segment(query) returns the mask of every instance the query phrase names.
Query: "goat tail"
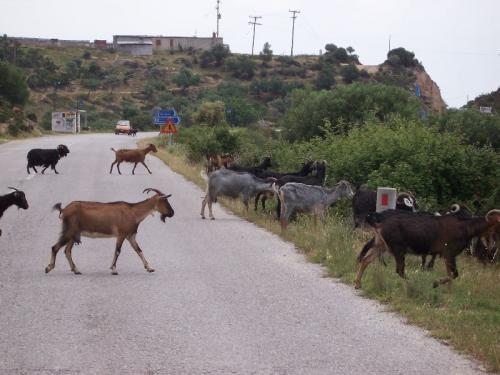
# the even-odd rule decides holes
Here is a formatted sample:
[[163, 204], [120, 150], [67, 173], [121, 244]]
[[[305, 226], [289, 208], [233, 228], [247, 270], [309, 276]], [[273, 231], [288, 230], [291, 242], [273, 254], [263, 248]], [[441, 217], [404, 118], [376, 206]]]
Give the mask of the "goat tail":
[[110, 148], [112, 151], [116, 153], [117, 152], [114, 148]]
[[375, 242], [375, 237], [374, 237], [371, 239], [365, 244], [360, 252], [357, 257], [357, 261], [360, 262], [361, 262], [368, 252], [373, 246]]
[[60, 214], [62, 210], [62, 204], [60, 203], [58, 203], [56, 204], [52, 207], [53, 212], [54, 211], [59, 211]]
[[272, 187], [273, 191], [279, 196], [279, 186], [277, 186], [276, 182], [273, 182]]

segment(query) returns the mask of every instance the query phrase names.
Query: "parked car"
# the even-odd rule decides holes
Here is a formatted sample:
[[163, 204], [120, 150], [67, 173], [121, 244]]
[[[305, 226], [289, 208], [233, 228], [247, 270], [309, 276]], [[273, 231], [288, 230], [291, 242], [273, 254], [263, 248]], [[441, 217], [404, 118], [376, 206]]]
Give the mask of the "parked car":
[[136, 135], [137, 131], [137, 129], [132, 128], [130, 124], [130, 121], [126, 120], [119, 120], [116, 125], [115, 128], [115, 133], [116, 135], [123, 134], [132, 135]]

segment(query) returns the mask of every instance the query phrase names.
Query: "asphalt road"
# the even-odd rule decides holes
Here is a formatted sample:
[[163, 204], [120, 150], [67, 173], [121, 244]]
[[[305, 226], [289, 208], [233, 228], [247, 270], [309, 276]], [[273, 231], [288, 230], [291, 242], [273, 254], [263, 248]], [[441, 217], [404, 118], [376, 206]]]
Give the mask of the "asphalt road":
[[[318, 266], [307, 263], [292, 245], [265, 231], [214, 206], [215, 221], [201, 221], [199, 213], [203, 191], [168, 168], [158, 159], [148, 156], [147, 163], [154, 175], [138, 165], [135, 176], [131, 175], [132, 165], [122, 166], [122, 175], [107, 173], [114, 156], [109, 147], [133, 147], [137, 140], [128, 136], [94, 135], [48, 137], [12, 142], [0, 146], [0, 194], [7, 194], [7, 185], [25, 190], [30, 206], [27, 211], [10, 208], [0, 221], [3, 235], [0, 239], [0, 374], [416, 374], [471, 374], [480, 372], [477, 365], [393, 314], [386, 313], [378, 303], [357, 296], [353, 288], [324, 277]], [[67, 205], [71, 200], [124, 201], [135, 202], [144, 199], [142, 189], [153, 187], [170, 194], [175, 216], [163, 225], [158, 215], [146, 219], [141, 225], [137, 239], [155, 272], [148, 275], [129, 243], [125, 243], [118, 261], [119, 276], [111, 276], [110, 268], [114, 250], [114, 240], [83, 238], [82, 245], [73, 248], [73, 258], [83, 275], [72, 275], [62, 250], [58, 255], [55, 269], [47, 275], [43, 272], [60, 229], [58, 215], [50, 209], [57, 201]], [[26, 175], [26, 152], [33, 147], [52, 148], [60, 143], [67, 144], [72, 152], [58, 163], [59, 176], [48, 170], [45, 175]]]

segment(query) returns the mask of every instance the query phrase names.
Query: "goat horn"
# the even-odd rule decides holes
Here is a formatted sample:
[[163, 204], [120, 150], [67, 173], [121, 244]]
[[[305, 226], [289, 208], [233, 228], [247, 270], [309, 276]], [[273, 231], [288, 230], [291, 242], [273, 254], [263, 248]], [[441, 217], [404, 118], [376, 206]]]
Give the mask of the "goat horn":
[[451, 212], [455, 213], [459, 211], [460, 210], [460, 206], [459, 205], [455, 203], [455, 205], [454, 203], [451, 207]]
[[12, 187], [8, 187], [8, 188], [13, 190], [16, 191], [20, 191], [16, 188]]
[[144, 189], [143, 193], [148, 193], [152, 191], [153, 191], [158, 194], [160, 195], [164, 194], [163, 193], [156, 189], [152, 188], [148, 188]]
[[487, 218], [492, 215], [495, 214], [496, 214], [500, 215], [500, 209], [493, 209], [491, 210], [487, 213], [485, 217]]

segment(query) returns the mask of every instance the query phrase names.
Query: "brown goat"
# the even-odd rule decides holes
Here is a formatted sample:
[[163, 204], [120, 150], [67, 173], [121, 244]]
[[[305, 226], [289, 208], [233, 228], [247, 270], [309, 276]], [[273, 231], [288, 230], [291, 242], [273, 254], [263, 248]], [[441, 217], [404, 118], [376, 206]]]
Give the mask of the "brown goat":
[[228, 154], [223, 154], [225, 155], [206, 155], [206, 170], [207, 174], [215, 170], [217, 170], [223, 167], [227, 168], [230, 163], [231, 165], [234, 161], [234, 157], [232, 155]]
[[115, 252], [111, 267], [112, 275], [117, 275], [116, 264], [123, 243], [126, 238], [142, 261], [145, 268], [148, 272], [154, 272], [146, 260], [135, 238], [140, 223], [149, 215], [156, 211], [160, 212], [162, 221], [165, 222], [165, 217], [173, 217], [174, 211], [168, 201], [169, 195], [165, 195], [157, 189], [147, 188], [142, 193], [154, 191], [155, 195], [143, 201], [136, 203], [118, 202], [104, 203], [96, 202], [74, 201], [62, 208], [60, 202], [53, 207], [60, 212], [59, 216], [62, 221], [62, 230], [58, 241], [52, 248], [50, 263], [45, 270], [46, 274], [54, 268], [57, 254], [61, 247], [66, 246], [65, 253], [71, 269], [77, 275], [81, 274], [72, 259], [71, 254], [73, 245], [81, 243], [81, 236], [96, 238], [105, 238], [116, 237], [116, 243]]
[[134, 174], [136, 167], [138, 163], [142, 163], [151, 175], [152, 173], [144, 162], [146, 154], [152, 151], [156, 153], [157, 149], [154, 144], [149, 144], [146, 148], [142, 149], [122, 149], [116, 150], [113, 148], [110, 149], [115, 152], [115, 161], [111, 164], [110, 173], [111, 174], [114, 166], [116, 163], [119, 174], [121, 173], [119, 166], [123, 162], [135, 163], [131, 174]]

